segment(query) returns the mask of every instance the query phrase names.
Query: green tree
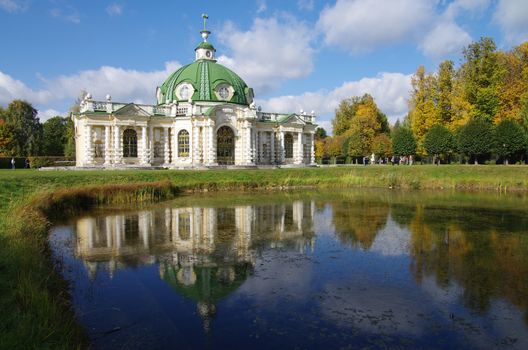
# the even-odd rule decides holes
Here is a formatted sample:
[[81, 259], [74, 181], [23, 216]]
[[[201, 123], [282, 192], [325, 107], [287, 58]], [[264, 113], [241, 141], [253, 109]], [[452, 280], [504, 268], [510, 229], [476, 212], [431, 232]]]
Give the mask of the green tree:
[[44, 155], [53, 156], [63, 156], [65, 148], [67, 141], [67, 118], [63, 118], [59, 116], [56, 116], [46, 121], [43, 125], [43, 151]]
[[459, 130], [458, 135], [458, 150], [474, 159], [474, 163], [478, 165], [478, 158], [483, 156], [489, 154], [493, 146], [493, 135], [490, 123], [478, 118], [470, 121]]
[[436, 158], [443, 155], [445, 156], [450, 154], [454, 150], [455, 144], [454, 135], [444, 126], [440, 124], [437, 124], [430, 129], [426, 134], [424, 140], [424, 147], [429, 155], [433, 155], [436, 162]]
[[65, 125], [66, 131], [66, 142], [64, 146], [64, 155], [67, 157], [74, 157], [76, 153], [75, 140], [75, 128], [73, 120], [69, 117], [68, 118], [67, 116]]
[[412, 131], [407, 128], [401, 127], [393, 131], [392, 138], [392, 150], [394, 155], [401, 156], [407, 156], [414, 155], [416, 152], [417, 145]]
[[321, 127], [317, 127], [316, 131], [315, 132], [315, 138], [321, 140], [326, 138], [327, 137], [327, 133], [325, 129]]
[[41, 153], [42, 145], [42, 127], [37, 116], [37, 110], [30, 104], [21, 100], [13, 100], [8, 106], [4, 113], [6, 126], [12, 130], [12, 141], [6, 151], [13, 156], [23, 156], [38, 155]]
[[463, 51], [465, 62], [461, 67], [461, 76], [465, 90], [467, 101], [475, 107], [476, 116], [485, 120], [491, 122], [498, 110], [499, 106], [498, 90], [497, 89], [500, 76], [500, 72], [496, 50], [496, 46], [493, 40], [487, 37], [483, 37], [477, 42], [472, 43]]
[[506, 164], [507, 164], [511, 156], [526, 149], [526, 136], [521, 126], [516, 122], [509, 120], [503, 120], [496, 126], [494, 131], [496, 150], [498, 155], [504, 158]]

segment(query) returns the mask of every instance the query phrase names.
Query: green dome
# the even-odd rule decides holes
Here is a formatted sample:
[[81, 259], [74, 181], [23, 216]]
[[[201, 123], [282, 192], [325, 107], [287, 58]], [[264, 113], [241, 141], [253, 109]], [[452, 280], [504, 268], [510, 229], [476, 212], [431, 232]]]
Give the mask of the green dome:
[[195, 50], [202, 48], [203, 49], [207, 49], [216, 51], [216, 50], [212, 44], [208, 42], [201, 42], [196, 48]]
[[[251, 104], [253, 100], [253, 92], [241, 78], [235, 73], [222, 65], [211, 59], [199, 59], [193, 63], [183, 66], [169, 76], [158, 90], [157, 95], [158, 104], [164, 104], [176, 101], [183, 102], [188, 101], [189, 93], [192, 92], [192, 101], [223, 102], [227, 102], [245, 105]], [[181, 90], [185, 86], [187, 86], [186, 91]], [[199, 45], [205, 45], [209, 43], [203, 43]]]

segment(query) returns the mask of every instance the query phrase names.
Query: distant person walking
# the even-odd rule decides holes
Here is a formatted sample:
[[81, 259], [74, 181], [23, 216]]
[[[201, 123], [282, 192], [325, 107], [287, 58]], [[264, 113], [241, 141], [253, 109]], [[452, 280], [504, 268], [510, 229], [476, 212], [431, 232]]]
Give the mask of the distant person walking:
[[14, 171], [15, 167], [15, 160], [13, 157], [11, 160], [11, 167]]
[[30, 162], [28, 158], [26, 158], [25, 161], [25, 168], [28, 169], [30, 168]]

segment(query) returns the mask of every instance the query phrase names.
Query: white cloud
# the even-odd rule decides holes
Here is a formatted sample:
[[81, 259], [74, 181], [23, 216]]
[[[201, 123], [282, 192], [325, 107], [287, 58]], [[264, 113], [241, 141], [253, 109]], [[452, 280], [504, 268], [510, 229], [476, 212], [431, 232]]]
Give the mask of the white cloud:
[[522, 42], [528, 40], [528, 5], [526, 0], [499, 0], [496, 10], [493, 16], [494, 21], [498, 23], [507, 41], [517, 44]]
[[457, 25], [455, 22], [449, 21], [444, 22], [440, 21], [423, 39], [422, 43], [420, 44], [420, 48], [425, 55], [438, 59], [442, 59], [449, 55], [460, 53], [464, 47], [471, 43], [472, 39], [470, 35]]
[[122, 14], [124, 6], [121, 4], [115, 3], [111, 3], [106, 9], [107, 14], [111, 16], [117, 15], [118, 16]]
[[392, 73], [384, 72], [375, 77], [368, 77], [355, 81], [349, 81], [331, 91], [327, 91], [307, 92], [301, 95], [292, 96], [283, 96], [271, 98], [267, 100], [258, 100], [257, 102], [263, 105], [265, 111], [282, 112], [286, 113], [293, 112], [298, 112], [301, 108], [308, 112], [314, 110], [318, 117], [317, 122], [325, 126], [325, 130], [329, 131], [329, 121], [333, 116], [335, 109], [341, 100], [354, 96], [360, 96], [366, 93], [372, 94], [378, 106], [388, 117], [390, 122], [394, 123], [398, 118], [402, 119], [408, 111], [407, 99], [411, 88], [411, 75], [406, 75], [399, 73]]
[[492, 0], [455, 0], [449, 4], [444, 14], [447, 17], [452, 18], [458, 15], [463, 11], [469, 12], [471, 14], [481, 12], [488, 8]]
[[87, 70], [71, 75], [64, 75], [49, 79], [42, 79], [44, 88], [40, 90], [33, 90], [23, 83], [0, 71], [0, 104], [5, 105], [14, 99], [23, 99], [37, 105], [47, 105], [64, 101], [70, 104], [77, 98], [81, 89], [90, 92], [95, 99], [104, 99], [106, 94], [111, 94], [114, 101], [134, 102], [139, 103], [153, 102], [155, 98], [155, 89], [175, 70], [182, 65], [177, 62], [167, 62], [163, 70], [152, 71], [148, 72], [133, 70], [128, 70], [117, 67], [104, 66], [94, 70]]
[[380, 0], [337, 0], [335, 5], [324, 9], [321, 13], [316, 27], [324, 34], [325, 44], [339, 47], [354, 53], [368, 52], [377, 47], [405, 41], [417, 34], [434, 18], [434, 1], [426, 0], [394, 0], [390, 1]]
[[298, 0], [297, 5], [298, 3], [298, 7], [302, 10], [308, 11], [312, 11], [314, 8], [314, 0]]
[[314, 50], [311, 46], [313, 34], [307, 25], [290, 16], [280, 15], [267, 19], [256, 18], [249, 31], [240, 31], [229, 21], [219, 33], [220, 41], [228, 48], [229, 54], [220, 56], [218, 61], [237, 72], [245, 81], [257, 91], [257, 95], [277, 87], [283, 80], [305, 77], [313, 71], [313, 62]]
[[51, 99], [52, 95], [50, 91], [43, 90], [41, 91], [35, 91], [28, 87], [22, 82], [18, 80], [14, 79], [10, 76], [0, 71], [0, 105], [6, 105], [10, 102], [15, 99], [24, 99], [29, 101], [33, 103], [45, 103]]
[[8, 0], [0, 0], [0, 9], [10, 13], [22, 12], [26, 10], [28, 6], [26, 1]]
[[44, 110], [39, 110], [38, 113], [37, 117], [40, 119], [40, 122], [44, 122], [53, 117], [58, 116], [65, 116], [69, 113], [64, 112], [60, 112], [54, 109], [48, 109]]

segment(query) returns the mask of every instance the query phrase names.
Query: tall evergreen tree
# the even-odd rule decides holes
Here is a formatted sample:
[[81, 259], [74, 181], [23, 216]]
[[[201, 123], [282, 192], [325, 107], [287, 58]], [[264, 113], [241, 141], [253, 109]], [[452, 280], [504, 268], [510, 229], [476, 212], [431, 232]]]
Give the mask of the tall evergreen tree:
[[63, 156], [65, 148], [67, 141], [67, 118], [63, 118], [59, 116], [56, 116], [46, 121], [43, 125], [43, 154], [50, 156]]

